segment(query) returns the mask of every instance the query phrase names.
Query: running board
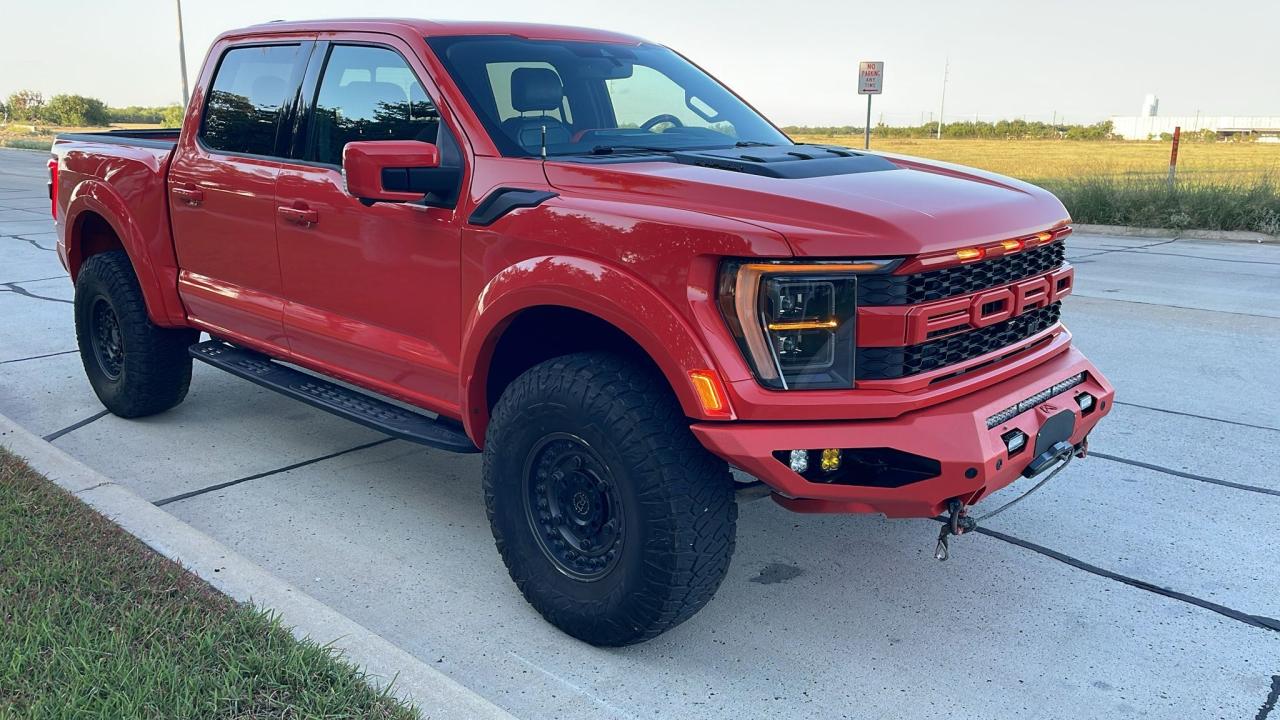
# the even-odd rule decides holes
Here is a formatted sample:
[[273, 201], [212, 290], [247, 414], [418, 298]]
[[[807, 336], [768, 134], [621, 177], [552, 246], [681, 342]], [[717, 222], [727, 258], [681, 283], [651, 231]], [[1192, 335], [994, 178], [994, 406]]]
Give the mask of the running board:
[[474, 453], [479, 451], [459, 426], [450, 421], [432, 418], [403, 408], [372, 396], [291, 368], [255, 351], [239, 348], [217, 340], [193, 344], [188, 351], [194, 358], [257, 384], [331, 413], [400, 439], [453, 452]]

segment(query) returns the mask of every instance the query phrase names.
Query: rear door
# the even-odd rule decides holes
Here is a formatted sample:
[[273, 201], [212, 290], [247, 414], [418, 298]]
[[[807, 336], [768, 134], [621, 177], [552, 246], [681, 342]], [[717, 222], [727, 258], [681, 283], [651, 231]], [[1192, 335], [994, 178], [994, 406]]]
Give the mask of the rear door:
[[192, 319], [212, 334], [287, 353], [282, 317], [282, 285], [276, 240], [276, 185], [283, 155], [287, 155], [296, 96], [314, 43], [305, 38], [284, 41], [222, 47], [212, 76], [203, 78], [200, 87], [208, 88], [198, 118], [189, 118], [169, 171], [169, 194], [175, 249], [180, 269], [179, 292]]
[[285, 324], [292, 350], [300, 361], [431, 409], [453, 414], [458, 406], [460, 335], [460, 221], [456, 208], [457, 190], [416, 203], [379, 203], [367, 206], [347, 193], [341, 167], [343, 146], [352, 141], [419, 140], [439, 146], [442, 167], [456, 168], [459, 184], [463, 173], [462, 148], [432, 98], [438, 97], [412, 51], [390, 35], [346, 34], [318, 45], [304, 85], [296, 158], [282, 169], [277, 185], [279, 253], [285, 298]]

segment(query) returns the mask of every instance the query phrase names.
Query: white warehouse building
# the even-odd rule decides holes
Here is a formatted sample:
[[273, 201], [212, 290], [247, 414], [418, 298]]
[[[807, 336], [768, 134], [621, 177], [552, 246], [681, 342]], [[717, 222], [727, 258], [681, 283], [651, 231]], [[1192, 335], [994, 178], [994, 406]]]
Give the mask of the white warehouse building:
[[1209, 129], [1222, 138], [1241, 136], [1253, 137], [1260, 141], [1280, 142], [1280, 116], [1153, 116], [1115, 116], [1110, 118], [1115, 134], [1128, 140], [1138, 140], [1159, 139], [1162, 133], [1172, 134], [1175, 127], [1181, 127], [1183, 133], [1194, 133]]

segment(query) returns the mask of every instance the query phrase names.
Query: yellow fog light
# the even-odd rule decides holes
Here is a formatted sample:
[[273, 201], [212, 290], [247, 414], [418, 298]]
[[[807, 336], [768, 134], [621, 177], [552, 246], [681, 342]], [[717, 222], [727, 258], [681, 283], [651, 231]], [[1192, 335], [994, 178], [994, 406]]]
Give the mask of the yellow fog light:
[[841, 460], [841, 449], [829, 448], [822, 451], [820, 465], [822, 470], [826, 472], [830, 472], [839, 468]]

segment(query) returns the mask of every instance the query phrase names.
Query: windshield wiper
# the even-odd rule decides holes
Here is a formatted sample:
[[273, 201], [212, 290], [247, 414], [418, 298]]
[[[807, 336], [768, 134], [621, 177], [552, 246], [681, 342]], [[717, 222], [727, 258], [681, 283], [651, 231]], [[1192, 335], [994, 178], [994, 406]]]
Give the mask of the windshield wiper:
[[775, 144], [757, 141], [739, 141], [735, 143], [735, 147], [741, 148], [750, 147], [775, 147]]
[[625, 144], [617, 144], [613, 145], [597, 145], [590, 150], [590, 154], [597, 155], [603, 155], [612, 154], [619, 150], [634, 150], [659, 153], [669, 153], [679, 151], [679, 148], [665, 148], [649, 146]]

